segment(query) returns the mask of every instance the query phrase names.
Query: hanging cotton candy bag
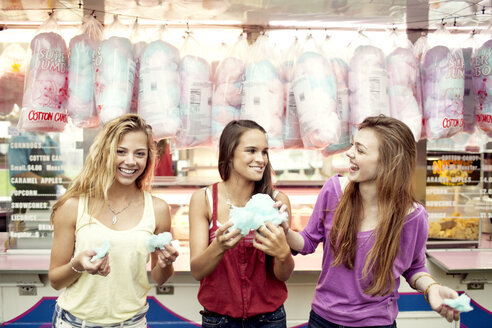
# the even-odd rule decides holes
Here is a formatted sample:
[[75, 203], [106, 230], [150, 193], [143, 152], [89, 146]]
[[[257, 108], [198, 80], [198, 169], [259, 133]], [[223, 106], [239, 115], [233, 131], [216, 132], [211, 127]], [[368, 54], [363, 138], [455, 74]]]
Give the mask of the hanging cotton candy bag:
[[179, 50], [169, 43], [165, 41], [166, 37], [165, 27], [161, 27], [161, 31], [154, 41], [150, 42], [144, 49], [140, 57], [138, 108], [138, 113], [146, 122], [152, 126], [155, 139], [175, 137], [179, 130], [181, 125], [179, 108], [180, 98], [180, 80], [178, 71], [180, 59]]
[[94, 90], [94, 71], [93, 60], [99, 44], [103, 37], [103, 26], [92, 16], [85, 16], [80, 34], [71, 39], [69, 46], [68, 86], [68, 101], [67, 106], [68, 114], [75, 126], [83, 128], [95, 127], [99, 125], [99, 118], [96, 109]]
[[242, 99], [242, 83], [244, 78], [245, 66], [245, 58], [248, 52], [248, 44], [242, 33], [237, 40], [227, 52], [227, 54], [223, 60], [221, 60], [216, 69], [213, 80], [213, 88], [211, 126], [212, 140], [215, 145], [217, 145], [221, 134], [224, 128], [230, 121], [239, 119]]
[[53, 13], [48, 20], [41, 25], [36, 35], [32, 40], [30, 44], [29, 55], [29, 65], [26, 75], [21, 116], [18, 123], [19, 130], [34, 132], [59, 132], [63, 131], [68, 121], [66, 108], [68, 83], [67, 50], [65, 42], [61, 35], [56, 33], [58, 26]]
[[277, 61], [277, 56], [273, 45], [266, 34], [261, 34], [250, 48], [246, 65], [245, 75], [245, 79], [243, 83], [243, 93], [240, 118], [247, 119], [255, 121], [263, 127], [267, 132], [268, 143], [270, 148], [282, 148], [283, 144], [282, 140], [283, 136], [283, 112], [284, 108], [283, 97], [283, 89], [278, 72]]

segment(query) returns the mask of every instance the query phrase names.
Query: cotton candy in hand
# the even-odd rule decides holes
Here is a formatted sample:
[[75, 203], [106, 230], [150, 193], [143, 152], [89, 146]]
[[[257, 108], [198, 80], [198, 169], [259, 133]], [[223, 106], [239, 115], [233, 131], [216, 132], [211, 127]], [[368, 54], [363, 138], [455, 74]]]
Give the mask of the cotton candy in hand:
[[164, 249], [164, 246], [170, 244], [172, 240], [172, 234], [169, 232], [162, 232], [164, 233], [160, 233], [157, 235], [153, 235], [149, 236], [146, 240], [146, 245], [149, 252], [153, 252], [157, 249]]
[[104, 257], [108, 252], [110, 248], [110, 244], [109, 240], [105, 240], [101, 246], [93, 248], [96, 253], [90, 260], [91, 262], [95, 262], [98, 259], [100, 259]]
[[41, 33], [34, 37], [31, 43], [32, 56], [26, 78], [25, 87], [22, 105], [23, 109], [19, 123], [19, 129], [27, 131], [46, 131], [59, 132], [63, 131], [67, 121], [66, 107], [68, 78], [67, 73], [67, 51], [65, 42], [59, 34], [50, 32], [48, 33]]
[[230, 221], [234, 223], [230, 230], [239, 229], [243, 236], [248, 234], [250, 230], [256, 230], [268, 222], [270, 222], [277, 226], [287, 221], [287, 212], [280, 213], [277, 209], [273, 207], [274, 203], [273, 199], [268, 195], [259, 193], [254, 195], [247, 203], [244, 207], [233, 207], [230, 212]]
[[473, 310], [473, 308], [470, 304], [470, 297], [469, 297], [465, 294], [461, 294], [458, 298], [452, 299], [444, 299], [443, 303], [448, 306], [460, 312], [468, 312]]

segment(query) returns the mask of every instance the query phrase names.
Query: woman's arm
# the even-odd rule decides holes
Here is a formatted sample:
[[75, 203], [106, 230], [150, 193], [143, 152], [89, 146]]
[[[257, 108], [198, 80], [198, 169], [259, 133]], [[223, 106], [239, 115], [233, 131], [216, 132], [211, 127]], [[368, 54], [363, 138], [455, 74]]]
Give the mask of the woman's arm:
[[228, 230], [232, 225], [231, 221], [217, 229], [215, 238], [209, 246], [209, 217], [211, 216], [204, 189], [200, 189], [193, 194], [190, 201], [189, 212], [190, 242], [190, 267], [192, 276], [199, 281], [213, 272], [228, 249], [235, 247], [240, 240], [241, 236], [238, 229], [229, 233]]
[[107, 275], [110, 271], [107, 255], [102, 259], [95, 262], [90, 262], [90, 258], [97, 253], [93, 250], [86, 250], [78, 254], [71, 260], [75, 247], [75, 231], [78, 209], [78, 198], [71, 198], [66, 201], [55, 213], [53, 221], [54, 227], [54, 235], [52, 245], [50, 261], [49, 276], [50, 284], [54, 289], [59, 290], [72, 284], [80, 277], [81, 273], [74, 271], [76, 270], [81, 272], [86, 271], [91, 274], [96, 274]]
[[[295, 264], [288, 244], [284, 230], [282, 227], [277, 227], [271, 223], [267, 223], [266, 226], [262, 226], [255, 233], [255, 238], [253, 245], [267, 254], [274, 257], [274, 273], [277, 279], [284, 281], [289, 279], [294, 269]], [[276, 198], [277, 201], [281, 201], [287, 208], [287, 213], [289, 214], [288, 221], [290, 226], [290, 218], [291, 208], [289, 198], [284, 194], [280, 192], [279, 193]]]
[[[179, 254], [177, 250], [171, 245], [165, 245], [165, 249], [162, 250], [158, 249], [151, 253], [151, 275], [153, 280], [159, 285], [161, 285], [167, 281], [174, 273], [173, 263]], [[171, 219], [169, 205], [164, 200], [154, 197], [153, 198], [153, 202], [156, 224], [156, 228], [153, 234], [158, 234], [164, 232], [169, 232], [171, 227]]]

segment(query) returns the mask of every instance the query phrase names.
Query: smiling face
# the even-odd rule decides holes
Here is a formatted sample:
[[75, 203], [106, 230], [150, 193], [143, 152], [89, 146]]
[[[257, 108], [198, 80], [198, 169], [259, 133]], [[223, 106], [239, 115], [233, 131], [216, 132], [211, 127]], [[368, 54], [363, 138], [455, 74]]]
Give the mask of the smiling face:
[[266, 135], [261, 131], [257, 129], [251, 129], [244, 132], [241, 136], [238, 144], [234, 151], [234, 156], [232, 160], [233, 166], [232, 174], [251, 181], [260, 181], [262, 178], [266, 167], [268, 163], [268, 145]]
[[115, 165], [116, 163], [116, 174], [115, 178], [118, 183], [125, 185], [135, 183], [136, 179], [144, 172], [147, 164], [147, 160], [149, 153], [146, 134], [142, 131], [132, 131], [123, 135], [117, 147]]
[[363, 128], [355, 135], [353, 143], [351, 147], [346, 154], [350, 162], [348, 180], [361, 183], [366, 182], [375, 182], [378, 171], [379, 149], [379, 141], [376, 132], [370, 128]]

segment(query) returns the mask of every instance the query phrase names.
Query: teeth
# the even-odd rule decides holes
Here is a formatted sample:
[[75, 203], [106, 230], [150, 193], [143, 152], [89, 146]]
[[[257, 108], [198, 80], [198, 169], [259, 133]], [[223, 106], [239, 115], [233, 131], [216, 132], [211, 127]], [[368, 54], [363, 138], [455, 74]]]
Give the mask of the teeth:
[[133, 170], [125, 169], [121, 168], [120, 170], [124, 173], [131, 174], [132, 174], [137, 170]]

